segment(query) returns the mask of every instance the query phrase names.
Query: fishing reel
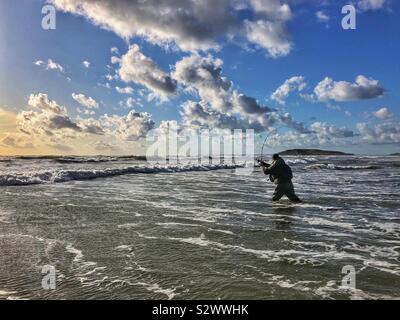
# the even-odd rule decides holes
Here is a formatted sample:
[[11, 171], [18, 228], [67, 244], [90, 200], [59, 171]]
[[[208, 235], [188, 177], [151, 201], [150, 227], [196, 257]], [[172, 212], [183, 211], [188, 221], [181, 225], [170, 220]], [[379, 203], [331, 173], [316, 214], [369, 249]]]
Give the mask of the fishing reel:
[[261, 166], [265, 167], [269, 167], [270, 165], [270, 164], [261, 159], [256, 159], [256, 160]]

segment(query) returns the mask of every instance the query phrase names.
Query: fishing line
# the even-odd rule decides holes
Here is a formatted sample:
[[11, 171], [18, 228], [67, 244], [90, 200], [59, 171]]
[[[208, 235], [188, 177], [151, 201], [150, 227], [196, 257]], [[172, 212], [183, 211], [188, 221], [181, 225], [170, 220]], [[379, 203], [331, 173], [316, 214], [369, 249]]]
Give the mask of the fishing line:
[[261, 150], [260, 156], [260, 160], [263, 161], [264, 155], [264, 148], [266, 144], [268, 138], [273, 134], [277, 133], [279, 129], [283, 128], [283, 126], [279, 127], [274, 129], [276, 130], [274, 130], [268, 133], [265, 139], [264, 140]]

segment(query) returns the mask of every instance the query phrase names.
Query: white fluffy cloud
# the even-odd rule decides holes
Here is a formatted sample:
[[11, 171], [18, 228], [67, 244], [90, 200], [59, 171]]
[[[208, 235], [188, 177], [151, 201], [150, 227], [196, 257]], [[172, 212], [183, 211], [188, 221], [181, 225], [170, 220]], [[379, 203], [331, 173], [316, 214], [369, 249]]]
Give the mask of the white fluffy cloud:
[[[54, 101], [50, 101], [46, 94], [30, 95], [30, 105], [45, 111], [45, 115], [39, 115], [35, 114], [33, 118], [45, 117], [47, 121], [42, 122], [44, 131], [51, 136], [55, 134], [54, 130], [70, 129], [78, 134], [107, 135], [111, 137], [129, 141], [135, 141], [145, 136], [148, 131], [154, 128], [154, 122], [151, 118], [150, 113], [130, 111], [127, 115], [105, 115], [96, 120], [95, 118], [71, 120], [68, 116], [65, 107], [61, 107]], [[54, 118], [55, 113], [60, 118]], [[36, 133], [35, 129], [30, 132]]]
[[354, 139], [356, 135], [353, 131], [343, 127], [343, 128], [336, 127], [326, 123], [320, 122], [315, 122], [310, 125], [310, 132], [305, 132], [291, 131], [284, 133], [277, 133], [268, 137], [268, 144], [271, 146], [277, 146], [281, 147], [284, 146], [289, 147], [320, 146], [324, 145], [329, 146], [349, 144], [353, 143]]
[[76, 123], [67, 115], [66, 108], [59, 105], [54, 101], [49, 100], [47, 94], [40, 93], [30, 95], [28, 103], [31, 108], [31, 110], [20, 112], [17, 116], [17, 127], [19, 131], [27, 135], [41, 139], [55, 139], [66, 135], [71, 136], [82, 130], [77, 123]]
[[351, 101], [371, 99], [381, 97], [384, 93], [384, 89], [379, 85], [379, 81], [371, 78], [368, 78], [360, 74], [356, 79], [355, 83], [351, 83], [344, 81], [335, 81], [331, 78], [327, 77], [318, 84], [314, 89], [314, 93], [318, 100], [322, 101], [326, 101], [330, 100], [342, 102], [345, 101]]
[[[104, 149], [110, 143], [118, 144], [129, 141], [137, 141], [145, 137], [147, 133], [155, 127], [155, 124], [148, 113], [131, 111], [125, 115], [104, 115], [97, 119], [93, 118], [83, 119], [79, 117], [74, 119], [69, 116], [66, 108], [53, 101], [48, 98], [47, 94], [41, 93], [30, 95], [28, 105], [30, 109], [26, 111], [19, 112], [16, 116], [16, 126], [17, 132], [7, 133], [5, 137], [0, 141], [1, 145], [16, 148], [32, 148], [38, 146], [50, 147], [59, 151], [66, 152], [72, 152], [76, 146], [83, 143], [90, 144], [96, 150]], [[110, 147], [109, 151], [116, 149]], [[105, 143], [100, 145], [100, 141]]]
[[391, 118], [393, 115], [389, 110], [387, 107], [383, 107], [378, 110], [374, 112], [373, 111], [373, 115], [377, 118], [384, 120]]
[[194, 53], [193, 55], [185, 57], [176, 63], [173, 78], [175, 79], [181, 84], [198, 93], [202, 100], [209, 102], [213, 108], [221, 112], [228, 112], [233, 108], [230, 100], [231, 96], [230, 91], [232, 84], [228, 79], [222, 76], [222, 67], [223, 61], [219, 59], [215, 59], [210, 55], [203, 57]]
[[219, 112], [219, 111], [212, 108], [206, 102], [202, 101], [200, 102], [188, 101], [182, 105], [181, 114], [183, 127], [187, 129], [201, 129], [205, 128], [212, 129], [243, 129], [241, 130], [252, 129], [258, 132], [260, 132], [270, 128], [277, 120], [274, 116], [270, 115], [259, 117], [261, 118], [256, 117], [252, 119], [241, 118], [231, 114]]
[[385, 144], [400, 143], [400, 126], [398, 121], [394, 122], [387, 122], [378, 124], [373, 126], [369, 126], [368, 124], [364, 123], [358, 123], [357, 128], [361, 134], [362, 139], [364, 142], [376, 144]]
[[159, 68], [154, 61], [144, 55], [140, 50], [138, 45], [135, 44], [130, 46], [128, 52], [122, 56], [119, 62], [120, 68], [118, 72], [121, 79], [126, 82], [133, 82], [144, 86], [156, 95], [162, 99], [164, 99], [171, 95], [175, 94], [177, 87], [176, 81], [175, 81], [166, 73]]
[[76, 101], [82, 106], [89, 109], [95, 109], [99, 107], [99, 105], [97, 101], [91, 97], [87, 97], [83, 94], [72, 93], [72, 98]]
[[281, 104], [285, 104], [286, 99], [292, 91], [299, 91], [299, 92], [305, 89], [306, 85], [305, 78], [302, 76], [294, 76], [284, 82], [271, 96], [271, 98]]
[[106, 131], [110, 134], [113, 135], [122, 140], [129, 141], [136, 141], [145, 137], [147, 133], [151, 130], [155, 128], [155, 122], [151, 119], [151, 115], [145, 112], [130, 111], [126, 116], [110, 115], [105, 115], [101, 118], [101, 122]]
[[[218, 47], [217, 40], [222, 38], [229, 39], [239, 37], [266, 49], [270, 56], [276, 57], [289, 54], [292, 46], [288, 39], [285, 29], [285, 22], [292, 18], [290, 6], [284, 0], [241, 0], [237, 1], [225, 0], [203, 0], [199, 1], [189, 0], [145, 0], [50, 0], [59, 10], [83, 16], [96, 25], [114, 32], [124, 39], [140, 37], [151, 43], [167, 47], [176, 47], [184, 51], [200, 51]], [[245, 9], [252, 12], [245, 23], [240, 17], [240, 11]]]
[[286, 32], [285, 24], [281, 22], [271, 21], [260, 20], [256, 21], [245, 21], [245, 31], [248, 41], [258, 46], [267, 50], [269, 56], [275, 58], [279, 57], [286, 56], [291, 52], [293, 45], [288, 39], [287, 30]]
[[222, 75], [222, 60], [213, 58], [210, 54], [204, 57], [197, 54], [193, 54], [184, 58], [176, 63], [173, 77], [189, 91], [197, 93], [201, 100], [199, 103], [193, 102], [189, 102], [183, 105], [182, 115], [185, 125], [190, 125], [194, 127], [215, 127], [236, 129], [253, 129], [258, 132], [271, 129], [272, 125], [276, 123], [281, 123], [301, 131], [306, 131], [303, 125], [294, 121], [289, 114], [282, 115], [275, 110], [259, 104], [256, 99], [234, 90], [232, 82]]
[[279, 0], [250, 0], [249, 3], [252, 8], [257, 15], [261, 17], [268, 18], [275, 21], [286, 21], [291, 19], [292, 13], [289, 5]]
[[311, 132], [315, 134], [321, 138], [327, 139], [338, 138], [349, 138], [354, 137], [354, 133], [353, 131], [346, 128], [340, 128], [321, 122], [315, 122], [310, 126]]

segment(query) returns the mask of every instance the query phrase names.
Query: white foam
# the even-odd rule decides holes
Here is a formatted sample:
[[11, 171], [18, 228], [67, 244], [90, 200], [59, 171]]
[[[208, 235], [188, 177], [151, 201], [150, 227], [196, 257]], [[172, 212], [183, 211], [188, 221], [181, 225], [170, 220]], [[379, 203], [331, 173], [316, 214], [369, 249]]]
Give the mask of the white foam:
[[169, 300], [172, 300], [176, 295], [175, 290], [176, 292], [176, 288], [172, 289], [166, 288], [168, 289], [161, 288], [159, 284], [156, 283], [150, 284], [143, 282], [139, 282], [135, 284], [138, 285], [144, 286], [147, 290], [155, 293], [159, 293], [163, 294], [167, 296]]
[[119, 225], [118, 224], [117, 228], [124, 229], [129, 229], [134, 228], [139, 226], [139, 223], [127, 223]]
[[74, 255], [74, 259], [73, 260], [74, 262], [78, 262], [82, 261], [82, 260], [84, 256], [81, 250], [74, 248], [72, 244], [68, 244], [66, 247], [66, 250], [70, 253]]
[[7, 300], [23, 300], [19, 297], [14, 295], [18, 292], [14, 291], [12, 291], [0, 290], [0, 300], [4, 299]]
[[228, 169], [234, 169], [243, 167], [243, 164], [226, 164], [194, 165], [186, 164], [188, 165], [166, 166], [134, 166], [123, 168], [117, 168], [113, 169], [109, 168], [96, 170], [59, 170], [39, 172], [26, 172], [11, 174], [6, 174], [0, 175], [0, 186], [10, 186], [27, 185], [49, 183], [57, 183], [78, 180], [85, 180], [110, 177], [131, 174], [144, 174], [167, 173], [173, 173], [197, 171], [208, 171]]
[[115, 250], [120, 251], [132, 251], [132, 247], [128, 245], [119, 245], [121, 246], [117, 246], [115, 249]]
[[372, 165], [360, 166], [354, 165], [356, 166], [342, 166], [329, 163], [328, 164], [324, 163], [319, 163], [315, 164], [312, 164], [305, 167], [307, 169], [320, 169], [339, 170], [371, 170], [380, 169], [380, 167], [378, 166]]

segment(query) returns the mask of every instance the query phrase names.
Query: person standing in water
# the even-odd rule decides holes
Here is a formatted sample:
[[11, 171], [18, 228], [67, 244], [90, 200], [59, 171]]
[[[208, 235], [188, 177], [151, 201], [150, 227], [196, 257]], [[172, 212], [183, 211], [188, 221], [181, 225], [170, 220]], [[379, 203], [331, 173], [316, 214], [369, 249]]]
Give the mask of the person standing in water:
[[295, 193], [294, 188], [292, 181], [293, 175], [291, 169], [279, 155], [280, 154], [274, 154], [272, 157], [273, 163], [269, 164], [263, 161], [259, 161], [262, 167], [264, 174], [269, 175], [270, 181], [275, 183], [277, 185], [273, 195], [272, 201], [278, 201], [285, 195], [293, 202], [297, 203], [302, 202]]

